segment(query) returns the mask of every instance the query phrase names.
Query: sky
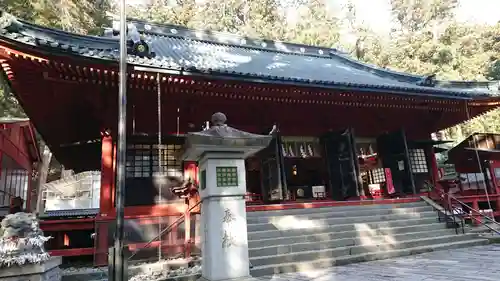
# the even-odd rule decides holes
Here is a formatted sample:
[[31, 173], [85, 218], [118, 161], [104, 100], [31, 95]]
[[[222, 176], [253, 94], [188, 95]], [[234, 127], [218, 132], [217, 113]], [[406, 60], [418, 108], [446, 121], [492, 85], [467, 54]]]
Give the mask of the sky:
[[[460, 0], [460, 3], [456, 13], [457, 20], [464, 22], [490, 24], [494, 24], [500, 20], [500, 0]], [[352, 0], [355, 6], [358, 20], [362, 21], [369, 26], [375, 31], [380, 32], [388, 32], [390, 29], [390, 23], [392, 19], [390, 13], [390, 0]], [[334, 0], [339, 6], [348, 0]]]
[[500, 21], [500, 0], [461, 0], [461, 6], [457, 13], [457, 17], [463, 20], [473, 21], [477, 22], [482, 23], [494, 24]]

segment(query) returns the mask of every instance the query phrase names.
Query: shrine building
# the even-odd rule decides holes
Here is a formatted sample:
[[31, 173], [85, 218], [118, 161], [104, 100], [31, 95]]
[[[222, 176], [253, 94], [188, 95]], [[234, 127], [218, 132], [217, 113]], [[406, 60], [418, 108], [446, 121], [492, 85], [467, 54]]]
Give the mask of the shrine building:
[[[246, 160], [248, 203], [260, 206], [314, 201], [337, 202], [416, 196], [425, 190], [426, 183], [435, 183], [440, 179], [434, 155], [434, 145], [441, 142], [430, 139], [431, 133], [447, 128], [494, 109], [500, 104], [499, 82], [438, 81], [434, 75], [422, 76], [398, 72], [362, 63], [335, 49], [242, 37], [231, 34], [188, 29], [184, 27], [129, 20], [127, 92], [127, 117], [126, 216], [161, 216], [173, 213], [185, 202], [159, 189], [155, 175], [181, 176], [197, 181], [196, 163], [179, 161], [178, 154], [182, 150], [185, 133], [204, 129], [213, 113], [224, 112], [231, 127], [258, 134], [272, 134], [274, 139], [268, 148]], [[115, 216], [114, 202], [119, 70], [119, 31], [110, 28], [101, 36], [84, 36], [32, 24], [2, 13], [0, 19], [0, 57], [2, 76], [57, 159], [66, 168], [77, 172], [101, 170], [100, 207], [96, 216], [112, 220]], [[140, 35], [141, 41], [133, 40], [133, 31]], [[232, 181], [230, 172], [220, 181]]]

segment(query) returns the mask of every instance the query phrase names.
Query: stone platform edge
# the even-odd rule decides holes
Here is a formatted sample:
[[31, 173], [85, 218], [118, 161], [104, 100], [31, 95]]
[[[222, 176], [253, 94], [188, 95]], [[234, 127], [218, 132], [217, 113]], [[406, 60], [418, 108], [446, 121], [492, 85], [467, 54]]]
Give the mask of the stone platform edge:
[[62, 257], [51, 257], [48, 261], [38, 264], [29, 264], [21, 266], [14, 266], [0, 269], [0, 281], [8, 278], [16, 277], [20, 277], [32, 275], [42, 274], [51, 270], [59, 266], [62, 262]]

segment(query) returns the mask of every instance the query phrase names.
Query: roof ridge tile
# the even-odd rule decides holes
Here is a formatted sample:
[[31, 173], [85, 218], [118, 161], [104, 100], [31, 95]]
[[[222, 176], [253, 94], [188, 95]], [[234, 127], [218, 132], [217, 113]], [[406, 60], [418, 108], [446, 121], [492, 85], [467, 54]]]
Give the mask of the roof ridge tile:
[[[434, 81], [426, 86], [420, 84], [426, 77], [384, 69], [358, 61], [333, 49], [267, 40], [255, 39], [227, 34], [223, 34], [224, 40], [213, 41], [209, 40], [220, 33], [205, 31], [197, 36], [197, 30], [171, 25], [155, 25], [168, 30], [159, 35], [151, 33], [155, 24], [133, 20], [129, 22], [140, 25], [136, 28], [143, 33], [149, 34], [147, 43], [156, 57], [152, 58], [141, 58], [129, 54], [128, 63], [145, 66], [158, 66], [173, 70], [187, 70], [192, 74], [207, 74], [219, 76], [218, 78], [258, 81], [266, 80], [273, 83], [284, 83], [323, 88], [331, 88], [415, 95], [423, 94], [444, 98], [459, 98], [500, 97], [498, 82], [450, 81]], [[16, 31], [7, 27], [0, 34], [0, 41], [23, 45], [37, 46], [75, 55], [106, 60], [117, 60], [116, 52], [119, 46], [117, 38], [111, 38], [80, 35], [32, 24], [19, 20], [23, 27]], [[265, 43], [266, 47], [257, 47], [258, 42]], [[239, 43], [230, 38], [237, 38]]]

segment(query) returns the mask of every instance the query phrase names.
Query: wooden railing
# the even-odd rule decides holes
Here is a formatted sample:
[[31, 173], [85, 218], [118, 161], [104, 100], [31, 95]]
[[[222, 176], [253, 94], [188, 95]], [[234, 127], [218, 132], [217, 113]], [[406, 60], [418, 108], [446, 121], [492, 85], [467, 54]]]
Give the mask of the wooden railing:
[[142, 244], [135, 244], [131, 248], [129, 244], [129, 249], [132, 252], [128, 259], [130, 260], [136, 256], [137, 254], [145, 249], [148, 249], [160, 247], [160, 251], [164, 246], [168, 247], [168, 245], [163, 245], [163, 241], [167, 240], [162, 238], [175, 230], [176, 233], [178, 227], [182, 223], [184, 223], [184, 239], [183, 247], [184, 252], [183, 255], [185, 259], [191, 257], [192, 249], [195, 243], [195, 239], [191, 237], [191, 215], [194, 213], [200, 213], [201, 201], [196, 202], [193, 206], [189, 206], [189, 199], [187, 202], [189, 207], [186, 210], [182, 216], [178, 217], [175, 221], [164, 228], [154, 238], [150, 239], [147, 243]]
[[[500, 224], [495, 220], [494, 216], [494, 212], [491, 213], [491, 217], [482, 212], [478, 209], [473, 208], [469, 206], [465, 203], [451, 195], [448, 195], [449, 204], [448, 205], [453, 211], [457, 205], [462, 208], [465, 208], [468, 212], [462, 213], [464, 219], [469, 218], [474, 222], [484, 225], [484, 226], [497, 234], [500, 234]], [[495, 224], [498, 229], [491, 227], [488, 223]]]
[[[490, 212], [489, 215], [479, 209], [479, 202], [482, 201], [492, 200], [496, 201], [500, 199], [499, 195], [496, 194], [487, 196], [485, 195], [456, 197], [437, 185], [430, 188], [428, 193], [428, 197], [437, 202], [444, 208], [447, 222], [452, 221], [456, 224], [462, 225], [462, 229], [465, 220], [471, 220], [472, 225], [483, 225], [494, 232], [500, 235], [500, 231], [487, 224], [492, 223], [500, 228], [500, 224], [495, 220], [495, 216], [499, 214], [499, 210]], [[472, 203], [472, 207], [467, 204], [468, 203]]]
[[[161, 258], [178, 256], [191, 257], [193, 246], [196, 241], [196, 233], [191, 233], [191, 218], [193, 214], [200, 214], [201, 210], [201, 202], [196, 187], [190, 184], [185, 186], [181, 189], [176, 190], [175, 194], [185, 202], [160, 212], [153, 212], [149, 215], [136, 215], [125, 219], [125, 246], [130, 254], [129, 259], [136, 258], [146, 260], [150, 260], [156, 257]], [[108, 248], [114, 236], [112, 232], [114, 229], [113, 225], [114, 221], [113, 217], [96, 219], [95, 230], [97, 235], [94, 245], [94, 265], [99, 266], [107, 264]], [[148, 233], [157, 233], [155, 237], [144, 242], [144, 237], [148, 237]], [[184, 223], [184, 231], [179, 231], [179, 227]], [[151, 250], [158, 249], [157, 255]]]

